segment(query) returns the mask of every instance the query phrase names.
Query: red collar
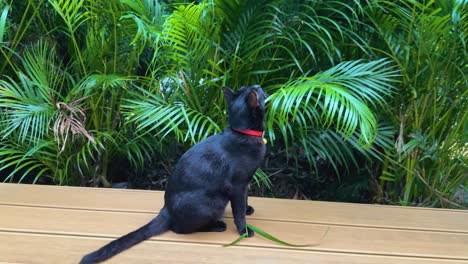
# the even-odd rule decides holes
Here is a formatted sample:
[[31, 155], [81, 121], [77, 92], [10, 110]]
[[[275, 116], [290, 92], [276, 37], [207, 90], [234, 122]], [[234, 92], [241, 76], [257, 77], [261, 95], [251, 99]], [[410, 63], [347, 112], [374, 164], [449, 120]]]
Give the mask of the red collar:
[[244, 134], [258, 137], [262, 137], [264, 132], [263, 131], [251, 130], [243, 130], [231, 128], [233, 130], [240, 133]]

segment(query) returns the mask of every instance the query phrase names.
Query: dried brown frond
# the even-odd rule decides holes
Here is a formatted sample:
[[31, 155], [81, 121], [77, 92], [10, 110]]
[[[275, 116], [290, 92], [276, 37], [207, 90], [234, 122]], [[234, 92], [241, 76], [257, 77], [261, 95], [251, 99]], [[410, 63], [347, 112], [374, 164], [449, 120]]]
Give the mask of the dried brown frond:
[[60, 149], [59, 153], [63, 152], [65, 148], [71, 134], [72, 140], [75, 135], [80, 135], [84, 136], [93, 143], [96, 143], [94, 137], [87, 131], [85, 127], [86, 121], [86, 116], [82, 109], [79, 107], [79, 103], [87, 98], [80, 98], [82, 99], [74, 100], [67, 104], [63, 102], [58, 102], [56, 105], [60, 112], [54, 124], [53, 128], [55, 141], [56, 141]]

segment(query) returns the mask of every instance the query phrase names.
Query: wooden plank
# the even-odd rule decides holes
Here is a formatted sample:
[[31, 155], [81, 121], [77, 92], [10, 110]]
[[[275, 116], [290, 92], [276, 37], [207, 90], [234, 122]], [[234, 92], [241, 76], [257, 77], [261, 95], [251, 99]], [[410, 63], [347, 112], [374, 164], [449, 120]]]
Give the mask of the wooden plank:
[[[256, 263], [260, 264], [291, 263], [358, 264], [467, 264], [467, 261], [457, 260], [432, 259], [353, 254], [326, 252], [321, 252], [260, 248], [254, 248], [239, 246], [224, 248], [214, 245], [164, 242], [160, 241], [146, 241], [116, 256], [106, 263], [204, 263], [208, 264], [231, 263]], [[27, 234], [0, 232], [0, 261], [20, 263], [45, 263], [50, 264], [77, 263], [83, 255], [108, 242], [110, 239], [66, 236]]]
[[0, 184], [0, 204], [11, 204], [50, 207], [100, 210], [122, 211], [135, 212], [158, 212], [163, 205], [163, 192], [156, 191], [134, 190], [127, 190], [100, 188], [89, 188], [58, 186], [32, 185], [26, 184]]
[[[250, 218], [260, 220], [271, 220], [349, 226], [437, 231], [463, 233], [468, 233], [468, 210], [427, 209], [423, 208], [388, 206], [325, 202], [259, 198], [251, 197], [250, 202], [256, 209], [256, 213]], [[151, 191], [125, 190], [86, 188], [46, 186], [40, 186], [9, 184], [0, 184], [0, 204], [21, 205], [94, 210], [151, 213], [157, 213], [163, 205], [163, 192]], [[226, 217], [231, 217], [231, 213], [228, 209]]]
[[[328, 233], [321, 244], [315, 247], [296, 249], [302, 251], [310, 251], [352, 253], [397, 256], [468, 260], [468, 234], [403, 230], [342, 226], [330, 226]], [[0, 231], [89, 236], [112, 238], [118, 237], [146, 223], [153, 217], [151, 214], [123, 212], [95, 211], [17, 206], [10, 206], [2, 205], [0, 209]], [[327, 225], [259, 220], [250, 219], [248, 222], [282, 239], [295, 243], [305, 243], [316, 242], [327, 229]], [[152, 240], [165, 241], [178, 241], [194, 243], [223, 245], [238, 238], [231, 219], [227, 219], [228, 229], [225, 233], [199, 233], [188, 235], [178, 235], [171, 232], [152, 238]], [[264, 248], [286, 248], [258, 236], [240, 242], [245, 246]]]

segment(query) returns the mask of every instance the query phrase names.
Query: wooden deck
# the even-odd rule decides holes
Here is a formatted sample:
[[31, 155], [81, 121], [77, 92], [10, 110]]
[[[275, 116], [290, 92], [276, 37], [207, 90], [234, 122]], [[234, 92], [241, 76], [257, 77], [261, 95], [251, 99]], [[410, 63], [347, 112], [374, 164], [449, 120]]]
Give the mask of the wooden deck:
[[[318, 241], [328, 227], [328, 232], [320, 245], [306, 248], [290, 248], [273, 243], [257, 235], [242, 241], [236, 246], [225, 248], [220, 246], [235, 240], [238, 236], [234, 228], [230, 209], [226, 213], [227, 231], [223, 233], [200, 233], [188, 235], [179, 235], [169, 232], [142, 243], [113, 258], [109, 263], [325, 263], [361, 264], [414, 263], [420, 264], [461, 263], [468, 264], [468, 211], [458, 210], [432, 209], [290, 200], [258, 198], [250, 198], [250, 203], [257, 211], [247, 219], [249, 223], [291, 243], [310, 243]], [[0, 262], [15, 263], [77, 263], [83, 255], [124, 234], [144, 224], [154, 217], [163, 204], [163, 192], [144, 191], [0, 184]]]

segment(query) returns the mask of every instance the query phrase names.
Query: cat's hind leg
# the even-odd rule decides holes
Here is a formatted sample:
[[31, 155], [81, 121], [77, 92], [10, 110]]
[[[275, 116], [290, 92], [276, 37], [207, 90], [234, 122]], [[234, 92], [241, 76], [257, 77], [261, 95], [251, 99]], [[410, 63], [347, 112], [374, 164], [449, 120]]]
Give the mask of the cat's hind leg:
[[245, 204], [247, 205], [246, 210], [246, 215], [252, 215], [254, 212], [254, 208], [252, 206], [248, 205], [248, 193], [246, 190], [245, 195]]
[[224, 232], [227, 228], [226, 223], [225, 223], [222, 221], [218, 220], [218, 221], [211, 223], [210, 224], [203, 227], [199, 230], [197, 231], [202, 232]]
[[254, 212], [254, 208], [252, 206], [248, 205], [246, 211], [246, 215], [252, 215]]

